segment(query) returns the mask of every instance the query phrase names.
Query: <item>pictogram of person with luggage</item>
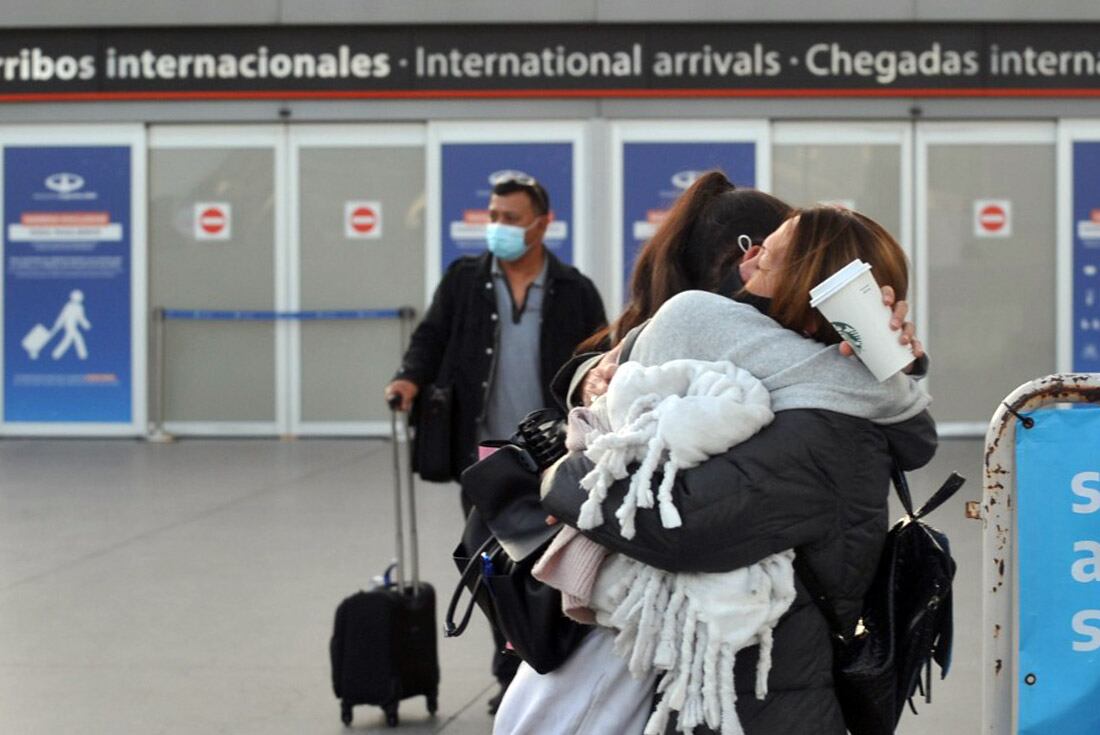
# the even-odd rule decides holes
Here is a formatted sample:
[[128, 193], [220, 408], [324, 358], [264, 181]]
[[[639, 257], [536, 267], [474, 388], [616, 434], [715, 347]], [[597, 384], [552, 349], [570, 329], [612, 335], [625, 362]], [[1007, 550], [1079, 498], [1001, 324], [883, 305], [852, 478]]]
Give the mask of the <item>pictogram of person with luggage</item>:
[[92, 326], [85, 313], [83, 292], [77, 288], [70, 292], [69, 300], [62, 308], [51, 329], [47, 329], [41, 324], [34, 325], [22, 341], [22, 345], [32, 360], [37, 360], [40, 352], [59, 332], [64, 331], [64, 336], [50, 354], [54, 360], [60, 360], [71, 347], [75, 347], [76, 354], [80, 360], [87, 360], [88, 350], [81, 330], [90, 331]]

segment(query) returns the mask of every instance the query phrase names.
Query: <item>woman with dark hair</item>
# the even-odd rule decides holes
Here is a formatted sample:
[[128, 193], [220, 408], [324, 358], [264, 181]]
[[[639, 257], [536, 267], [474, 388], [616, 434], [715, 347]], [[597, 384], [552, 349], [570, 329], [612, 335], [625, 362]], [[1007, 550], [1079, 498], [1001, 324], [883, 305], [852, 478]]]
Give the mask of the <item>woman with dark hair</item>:
[[[812, 734], [841, 735], [846, 731], [833, 688], [831, 633], [853, 630], [863, 596], [873, 575], [887, 527], [886, 508], [891, 466], [912, 470], [930, 461], [936, 446], [935, 425], [925, 409], [927, 397], [900, 373], [880, 384], [860, 362], [840, 356], [839, 335], [809, 305], [808, 289], [856, 257], [870, 263], [877, 280], [903, 299], [908, 287], [903, 251], [884, 229], [860, 214], [827, 206], [801, 211], [757, 245], [746, 263], [727, 258], [725, 270], [700, 270], [694, 276], [716, 284], [745, 283], [729, 298], [710, 292], [681, 290], [656, 308], [642, 303], [638, 313], [655, 312], [635, 343], [629, 358], [644, 365], [661, 365], [673, 360], [729, 361], [755, 375], [769, 391], [774, 419], [751, 437], [694, 467], [677, 472], [671, 494], [676, 499], [679, 526], [666, 528], [658, 512], [638, 510], [626, 535], [617, 514], [603, 513], [599, 524], [582, 530], [585, 537], [618, 554], [670, 573], [732, 572], [791, 549], [813, 573], [845, 631], [830, 631], [824, 615], [797, 579], [795, 600], [774, 626], [767, 696], [757, 699], [757, 647], [746, 648], [733, 667], [737, 717], [746, 735]], [[707, 215], [726, 193], [705, 177], [682, 196], [654, 241], [663, 240], [676, 263], [689, 261], [678, 247], [752, 234], [723, 232], [722, 222]], [[597, 467], [583, 452], [574, 452], [554, 467], [543, 482], [547, 511], [574, 528], [582, 525], [582, 507], [590, 498], [581, 482]], [[630, 506], [631, 476], [610, 484], [602, 503], [610, 507]], [[709, 722], [694, 733], [716, 732], [717, 726]], [[669, 733], [680, 727], [673, 718]]]
[[753, 256], [757, 247], [790, 216], [791, 208], [776, 197], [754, 189], [736, 189], [722, 172], [712, 171], [701, 176], [674, 205], [657, 231], [639, 252], [631, 276], [629, 301], [621, 314], [611, 325], [598, 331], [577, 349], [581, 352], [606, 349], [616, 343], [632, 329], [651, 317], [661, 305], [674, 295], [687, 290], [704, 290], [731, 295], [742, 285], [737, 266], [744, 255]]

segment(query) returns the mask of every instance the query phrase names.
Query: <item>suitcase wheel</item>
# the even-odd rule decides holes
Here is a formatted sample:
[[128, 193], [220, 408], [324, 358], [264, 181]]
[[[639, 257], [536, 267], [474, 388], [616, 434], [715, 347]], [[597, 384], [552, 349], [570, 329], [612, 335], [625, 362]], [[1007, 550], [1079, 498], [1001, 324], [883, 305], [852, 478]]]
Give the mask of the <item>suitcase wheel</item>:
[[434, 716], [438, 709], [438, 692], [434, 692], [427, 695], [426, 698], [427, 709], [430, 715]]
[[351, 704], [345, 701], [341, 703], [341, 720], [346, 727], [350, 727], [353, 720], [353, 709]]
[[395, 727], [399, 724], [398, 709], [396, 704], [384, 708], [386, 723], [389, 727]]

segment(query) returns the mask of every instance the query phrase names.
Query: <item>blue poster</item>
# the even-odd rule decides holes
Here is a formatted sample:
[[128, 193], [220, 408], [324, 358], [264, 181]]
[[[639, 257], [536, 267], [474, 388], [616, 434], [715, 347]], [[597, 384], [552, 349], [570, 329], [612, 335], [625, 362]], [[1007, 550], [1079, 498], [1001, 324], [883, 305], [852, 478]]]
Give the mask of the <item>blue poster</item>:
[[1073, 299], [1073, 372], [1100, 372], [1100, 175], [1100, 142], [1078, 142], [1073, 144]]
[[1100, 614], [1100, 451], [1100, 407], [1088, 407], [1073, 411], [1046, 408], [1030, 414], [1036, 420], [1033, 429], [1017, 428], [1017, 554], [1019, 561], [1019, 642], [1018, 699], [1019, 735], [1094, 735], [1100, 731]]
[[128, 423], [132, 422], [131, 245], [131, 154], [128, 146], [44, 147], [6, 147], [3, 152], [4, 215], [3, 232], [4, 290], [4, 421], [9, 422], [73, 422]]
[[552, 219], [544, 241], [545, 246], [564, 262], [572, 264], [574, 237], [573, 202], [573, 144], [569, 142], [546, 143], [446, 143], [441, 146], [442, 231], [441, 264], [442, 269], [460, 256], [486, 252], [485, 227], [489, 220], [488, 201], [495, 181], [512, 176], [530, 176], [539, 182], [549, 194]]
[[668, 210], [683, 191], [689, 187], [701, 173], [719, 168], [738, 186], [752, 187], [756, 185], [756, 151], [754, 142], [669, 143], [665, 142], [629, 142], [623, 144], [623, 168], [622, 253], [624, 294], [628, 294], [629, 279], [639, 249], [654, 233]]

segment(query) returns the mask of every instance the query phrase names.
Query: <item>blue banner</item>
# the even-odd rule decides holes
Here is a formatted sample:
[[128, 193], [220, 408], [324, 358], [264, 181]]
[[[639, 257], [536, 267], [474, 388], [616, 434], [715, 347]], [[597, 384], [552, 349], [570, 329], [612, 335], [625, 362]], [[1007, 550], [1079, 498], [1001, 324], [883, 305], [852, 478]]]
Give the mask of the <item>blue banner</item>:
[[128, 423], [132, 422], [131, 245], [131, 153], [128, 146], [5, 147], [3, 154], [4, 368], [4, 420], [8, 422], [73, 422]]
[[653, 234], [675, 200], [702, 173], [712, 169], [720, 169], [738, 186], [754, 187], [756, 183], [756, 159], [755, 142], [672, 143], [666, 142], [628, 142], [623, 144], [623, 167], [622, 254], [624, 295], [628, 295], [629, 278], [639, 249]]
[[1073, 146], [1073, 327], [1073, 372], [1100, 372], [1100, 178], [1095, 174], [1100, 168], [1100, 142], [1076, 142]]
[[1100, 429], [1100, 408], [1089, 407], [1074, 411], [1043, 409], [1030, 414], [1035, 421], [1033, 429], [1017, 428], [1017, 557], [1019, 561], [1019, 694], [1018, 707], [1019, 735], [1096, 735], [1100, 730], [1100, 575]]
[[464, 255], [484, 253], [486, 246], [484, 229], [489, 220], [488, 204], [493, 184], [500, 178], [525, 174], [537, 180], [548, 192], [553, 217], [544, 241], [545, 246], [564, 262], [572, 264], [574, 241], [573, 196], [573, 144], [569, 142], [554, 143], [446, 143], [441, 146], [441, 233], [442, 237], [441, 266], [443, 270], [454, 260]]

